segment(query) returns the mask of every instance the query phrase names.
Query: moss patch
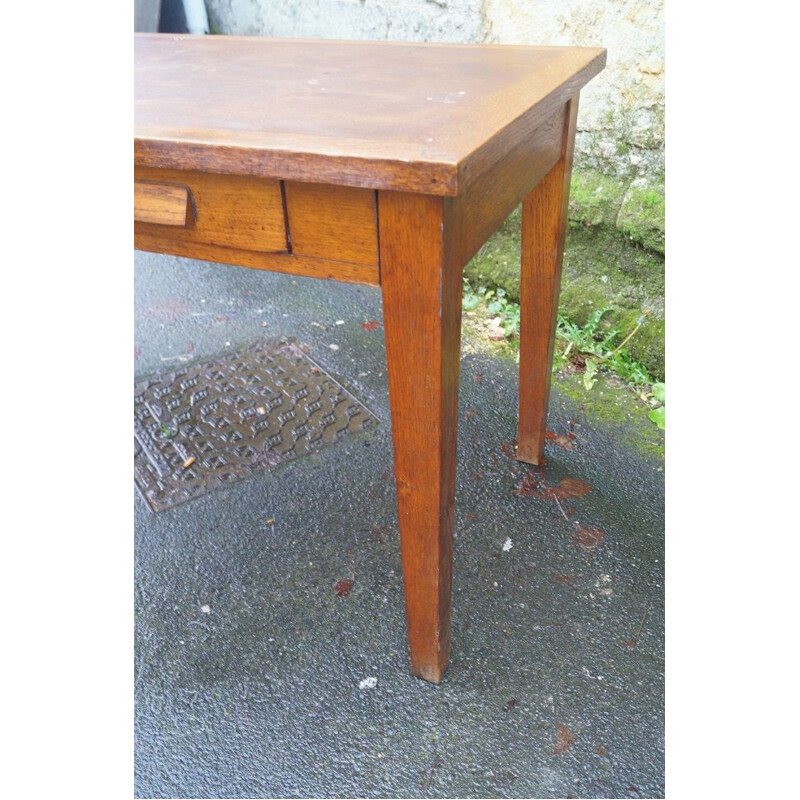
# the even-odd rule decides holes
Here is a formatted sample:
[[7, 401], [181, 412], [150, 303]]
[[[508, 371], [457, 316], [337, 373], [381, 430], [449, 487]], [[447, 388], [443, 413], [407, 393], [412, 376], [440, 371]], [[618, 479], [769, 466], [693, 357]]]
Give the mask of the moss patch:
[[665, 455], [665, 433], [657, 428], [648, 418], [648, 407], [614, 377], [599, 376], [596, 385], [588, 392], [584, 387], [580, 376], [571, 374], [561, 370], [554, 377], [554, 387], [575, 403], [590, 422], [594, 421], [614, 427], [632, 449], [644, 455], [655, 456], [663, 459]]
[[578, 222], [590, 227], [603, 227], [615, 229], [634, 243], [663, 255], [665, 251], [665, 184], [663, 174], [649, 177], [626, 178], [609, 176], [595, 170], [585, 168], [573, 172], [570, 193], [569, 216], [571, 222]]
[[501, 287], [505, 289], [510, 299], [519, 300], [519, 290], [521, 230], [521, 209], [517, 207], [466, 266], [464, 274], [474, 286]]
[[616, 225], [619, 231], [644, 247], [663, 254], [665, 250], [665, 189], [663, 180], [657, 182], [637, 180], [630, 185], [624, 197], [617, 219]]
[[[661, 317], [648, 316], [642, 326], [630, 340], [625, 347], [632, 359], [644, 365], [655, 380], [663, 382], [665, 378], [665, 318]], [[639, 318], [636, 312], [628, 312], [620, 315], [620, 323], [619, 328], [622, 332], [626, 333], [634, 328]]]
[[565, 252], [560, 307], [562, 313], [577, 324], [583, 327], [595, 310], [609, 308], [600, 325], [605, 330], [618, 329], [623, 337], [635, 328], [639, 319], [644, 317], [644, 323], [625, 346], [632, 357], [643, 364], [654, 378], [663, 381], [665, 372], [664, 261], [662, 256], [633, 245], [618, 234], [603, 228], [591, 229], [576, 225], [569, 228]]
[[574, 170], [570, 190], [569, 219], [593, 227], [604, 225], [614, 229], [626, 194], [627, 183], [607, 176], [594, 170]]
[[[659, 380], [664, 380], [664, 258], [659, 254], [644, 249], [607, 227], [589, 228], [583, 225], [571, 225], [568, 231], [565, 251], [560, 308], [565, 316], [582, 327], [594, 311], [604, 308], [611, 310], [603, 316], [602, 325], [605, 330], [616, 328], [624, 336], [635, 327], [641, 316], [646, 320], [626, 346], [631, 356], [645, 366], [653, 377]], [[507, 220], [466, 267], [465, 274], [473, 286], [503, 287], [510, 299], [519, 300], [520, 214], [518, 209]]]
[[[663, 459], [665, 452], [665, 435], [648, 418], [650, 407], [628, 386], [613, 376], [599, 374], [592, 389], [588, 391], [583, 384], [582, 375], [568, 369], [562, 369], [552, 375], [555, 390], [566, 396], [588, 422], [613, 428], [619, 437], [637, 453]], [[486, 320], [479, 311], [465, 313], [462, 331], [462, 353], [480, 352], [502, 359], [516, 360], [516, 351], [505, 342], [493, 341], [489, 336], [492, 332], [487, 329]]]

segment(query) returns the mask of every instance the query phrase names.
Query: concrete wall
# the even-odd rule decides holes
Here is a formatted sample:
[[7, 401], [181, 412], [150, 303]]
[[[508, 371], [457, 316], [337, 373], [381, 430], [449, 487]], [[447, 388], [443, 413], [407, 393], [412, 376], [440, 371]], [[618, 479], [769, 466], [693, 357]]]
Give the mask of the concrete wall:
[[607, 69], [587, 86], [582, 95], [575, 168], [598, 172], [624, 182], [625, 187], [663, 184], [664, 152], [664, 0], [206, 0], [212, 32], [281, 37], [528, 44], [605, 46], [609, 52]]
[[137, 32], [154, 32], [158, 30], [158, 26], [160, 10], [161, 0], [135, 0], [134, 9], [134, 30]]

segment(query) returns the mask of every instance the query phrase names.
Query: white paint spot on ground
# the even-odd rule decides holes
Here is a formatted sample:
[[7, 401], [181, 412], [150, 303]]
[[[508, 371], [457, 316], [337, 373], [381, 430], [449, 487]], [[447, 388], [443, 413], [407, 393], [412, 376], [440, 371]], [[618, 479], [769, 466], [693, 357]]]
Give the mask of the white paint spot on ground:
[[502, 550], [507, 553], [513, 546], [513, 542], [511, 538], [509, 537], [508, 536], [502, 546]]
[[378, 682], [377, 677], [371, 676], [366, 678], [365, 678], [359, 682], [359, 689], [371, 689], [376, 687]]
[[612, 588], [613, 580], [610, 575], [604, 574], [597, 579], [594, 586], [597, 587], [600, 594], [606, 596], [610, 596], [614, 593], [614, 589]]

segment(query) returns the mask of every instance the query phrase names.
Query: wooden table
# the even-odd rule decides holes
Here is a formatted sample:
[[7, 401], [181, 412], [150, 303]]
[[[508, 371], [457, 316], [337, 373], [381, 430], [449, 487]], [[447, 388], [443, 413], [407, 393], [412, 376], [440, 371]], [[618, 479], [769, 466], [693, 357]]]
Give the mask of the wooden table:
[[399, 520], [412, 674], [439, 683], [449, 657], [453, 519], [463, 266], [519, 203], [523, 202], [518, 459], [537, 465], [542, 457], [579, 90], [606, 65], [604, 49], [277, 40], [262, 38], [141, 34], [135, 43], [135, 246], [143, 250], [314, 277], [379, 285], [382, 291]]

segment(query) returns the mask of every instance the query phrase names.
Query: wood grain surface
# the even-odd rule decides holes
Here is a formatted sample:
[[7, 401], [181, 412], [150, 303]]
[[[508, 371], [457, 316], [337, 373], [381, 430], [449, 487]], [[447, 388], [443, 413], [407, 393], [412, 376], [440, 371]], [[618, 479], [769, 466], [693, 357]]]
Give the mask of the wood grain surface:
[[144, 222], [175, 226], [186, 226], [190, 208], [188, 187], [179, 185], [141, 181], [134, 181], [134, 220], [138, 222]]
[[287, 214], [292, 253], [303, 255], [377, 266], [378, 260], [376, 200], [374, 190], [314, 184], [285, 182], [285, 190]]
[[168, 236], [171, 241], [214, 245], [263, 252], [287, 252], [288, 248], [283, 201], [279, 181], [241, 176], [216, 175], [196, 171], [156, 170], [139, 167], [135, 169], [135, 179], [159, 182], [170, 182], [189, 187], [193, 210], [193, 223], [184, 228], [167, 230], [162, 226], [135, 221], [135, 234], [148, 233], [153, 236]]
[[347, 209], [353, 213], [354, 222], [341, 219], [339, 227], [320, 225], [322, 246], [309, 246], [308, 253], [289, 253], [284, 204], [280, 182], [241, 176], [215, 175], [193, 171], [152, 169], [136, 167], [134, 180], [176, 187], [188, 194], [190, 206], [185, 227], [134, 220], [134, 246], [142, 250], [222, 263], [313, 277], [374, 285], [380, 283], [377, 256], [355, 263], [345, 260], [351, 254], [363, 254], [366, 248], [354, 249], [351, 241], [341, 248], [335, 247], [338, 241], [330, 230], [338, 230], [342, 236], [354, 231], [354, 225], [371, 232], [376, 249], [374, 192], [367, 190], [347, 190], [367, 193], [356, 201], [348, 196]]
[[455, 240], [459, 247], [458, 260], [465, 265], [523, 199], [526, 194], [541, 180], [560, 158], [564, 125], [564, 106], [533, 130], [521, 136], [506, 150], [504, 145], [505, 135], [497, 137], [490, 152], [485, 150], [463, 171], [457, 203], [457, 223], [461, 231]]
[[135, 164], [449, 195], [456, 195], [466, 174], [497, 158], [493, 140], [499, 136], [505, 151], [547, 119], [605, 65], [606, 51], [598, 48], [459, 45], [281, 40], [261, 37], [179, 36], [168, 34], [137, 34], [135, 38], [135, 115], [134, 152]]
[[380, 281], [378, 265], [359, 264], [285, 253], [268, 253], [193, 242], [178, 241], [168, 236], [136, 231], [134, 238], [135, 248], [150, 252], [167, 254], [237, 266], [260, 269], [296, 275], [369, 285], [378, 285]]
[[448, 241], [453, 229], [449, 219], [450, 199], [391, 192], [379, 192], [379, 215], [383, 302], [398, 509], [412, 674], [438, 684], [448, 664], [450, 637], [450, 609], [461, 310], [461, 270], [452, 255], [457, 251]]
[[577, 94], [567, 105], [560, 160], [524, 199], [522, 213], [520, 304], [520, 368], [517, 460], [540, 465], [543, 458], [561, 277], [578, 106]]

